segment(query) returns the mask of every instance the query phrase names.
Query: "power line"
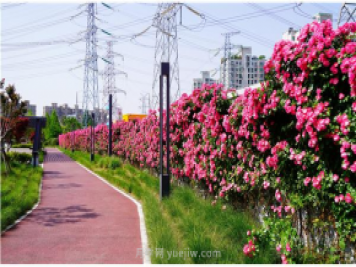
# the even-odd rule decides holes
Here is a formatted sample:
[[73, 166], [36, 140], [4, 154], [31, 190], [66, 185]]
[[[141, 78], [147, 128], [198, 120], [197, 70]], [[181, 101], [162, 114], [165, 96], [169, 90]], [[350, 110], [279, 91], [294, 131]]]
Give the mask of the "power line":
[[37, 19], [21, 25], [16, 26], [12, 28], [8, 29], [2, 31], [2, 34], [12, 34], [10, 33], [17, 31], [15, 30], [20, 30], [24, 28], [26, 28], [38, 22], [41, 22], [49, 19], [53, 19], [55, 17], [59, 15], [62, 15], [66, 13], [74, 11], [73, 10], [73, 8], [68, 9], [67, 7], [66, 9], [55, 13], [48, 16], [46, 16], [42, 18]]
[[[245, 38], [249, 39], [254, 42], [270, 48], [274, 48], [274, 44], [269, 45], [265, 40], [257, 35], [252, 33], [250, 33], [246, 30], [236, 26], [231, 26], [227, 24], [219, 24], [219, 19], [200, 9], [201, 10], [201, 13], [205, 14], [206, 17], [214, 22], [217, 22], [217, 26], [226, 29], [230, 31], [240, 31], [240, 35], [244, 36]], [[195, 8], [198, 10], [200, 10], [199, 9]]]
[[272, 13], [267, 13], [265, 9], [259, 5], [255, 3], [250, 3], [246, 4], [249, 5], [253, 8], [260, 10], [263, 12], [265, 12], [265, 14], [271, 17], [280, 22], [287, 24], [288, 26], [292, 26], [292, 25], [296, 26], [300, 28], [301, 26], [295, 23], [280, 16], [276, 14]]
[[16, 7], [21, 6], [27, 4], [25, 3], [15, 3], [17, 4], [13, 3], [15, 4], [9, 4], [5, 5], [7, 4], [2, 4], [1, 6], [1, 10], [6, 10]]

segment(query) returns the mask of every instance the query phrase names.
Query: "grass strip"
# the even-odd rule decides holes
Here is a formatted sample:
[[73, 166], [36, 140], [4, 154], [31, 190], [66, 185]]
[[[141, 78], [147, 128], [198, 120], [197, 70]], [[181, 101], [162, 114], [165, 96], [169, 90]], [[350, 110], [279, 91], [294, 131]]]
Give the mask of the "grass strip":
[[8, 175], [2, 174], [1, 185], [1, 231], [5, 230], [9, 226], [31, 209], [38, 202], [39, 196], [39, 187], [43, 175], [43, 171], [41, 167], [37, 167], [33, 168], [31, 165], [17, 162], [11, 162], [12, 170]]

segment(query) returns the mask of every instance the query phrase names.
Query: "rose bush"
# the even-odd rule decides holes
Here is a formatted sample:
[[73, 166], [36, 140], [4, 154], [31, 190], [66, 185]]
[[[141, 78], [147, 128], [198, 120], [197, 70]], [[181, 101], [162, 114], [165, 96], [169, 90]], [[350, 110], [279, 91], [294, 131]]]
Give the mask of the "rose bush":
[[[259, 242], [272, 242], [281, 256], [281, 263], [300, 262], [300, 250], [320, 253], [323, 242], [325, 256], [331, 260], [331, 246], [337, 251], [335, 259], [342, 259], [346, 244], [354, 246], [356, 238], [356, 90], [356, 42], [351, 40], [356, 31], [356, 23], [348, 23], [334, 31], [329, 20], [323, 23], [312, 22], [302, 29], [297, 42], [281, 41], [276, 44], [271, 59], [265, 63], [265, 80], [258, 89], [247, 89], [242, 96], [235, 95], [235, 90], [222, 90], [220, 85], [204, 85], [189, 95], [184, 94], [171, 105], [170, 119], [171, 157], [172, 172], [176, 178], [186, 177], [199, 183], [212, 193], [247, 208], [262, 207], [264, 218], [263, 229], [250, 231], [244, 251], [249, 258], [258, 252]], [[142, 167], [157, 169], [159, 162], [159, 123], [157, 111], [151, 111], [146, 118], [137, 122], [117, 122], [113, 130], [114, 153]], [[60, 146], [89, 151], [90, 128], [59, 136]], [[103, 154], [107, 151], [108, 128], [104, 125], [95, 127], [96, 139], [96, 151]], [[334, 233], [332, 240], [325, 242], [325, 234]], [[317, 240], [311, 236], [320, 235]]]

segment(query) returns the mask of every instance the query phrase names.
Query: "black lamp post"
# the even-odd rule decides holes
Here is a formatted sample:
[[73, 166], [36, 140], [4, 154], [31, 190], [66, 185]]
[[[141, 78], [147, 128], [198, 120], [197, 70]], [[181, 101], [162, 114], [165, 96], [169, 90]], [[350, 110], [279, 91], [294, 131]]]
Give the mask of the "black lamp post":
[[92, 119], [91, 128], [91, 159], [90, 157], [91, 161], [94, 161], [94, 156], [95, 150], [94, 152], [95, 148], [94, 146], [95, 142], [94, 139], [95, 135], [94, 134], [94, 128], [93, 130], [95, 115], [93, 112], [91, 115]]
[[71, 129], [72, 127], [72, 150], [71, 148], [73, 154], [74, 150], [75, 138], [74, 126], [73, 123]]
[[[169, 196], [170, 190], [170, 162], [169, 158], [170, 150], [169, 125], [169, 120], [170, 114], [169, 110], [170, 104], [170, 67], [169, 63], [165, 62], [161, 62], [160, 88], [160, 199]], [[167, 164], [166, 173], [164, 173], [163, 158], [163, 99], [163, 79], [164, 75], [166, 78], [166, 160]]]
[[108, 143], [108, 155], [111, 156], [112, 156], [112, 94], [109, 94], [109, 127], [108, 140], [109, 138]]

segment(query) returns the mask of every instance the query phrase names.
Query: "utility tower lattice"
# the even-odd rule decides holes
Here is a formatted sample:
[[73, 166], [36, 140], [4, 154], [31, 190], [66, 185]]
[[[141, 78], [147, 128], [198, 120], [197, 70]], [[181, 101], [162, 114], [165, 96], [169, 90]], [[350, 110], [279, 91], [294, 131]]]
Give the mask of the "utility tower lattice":
[[232, 80], [231, 61], [231, 53], [233, 46], [231, 43], [231, 36], [241, 33], [238, 31], [234, 32], [230, 32], [221, 34], [225, 36], [224, 53], [224, 57], [222, 60], [222, 65], [221, 83], [224, 84], [225, 89], [231, 88], [230, 87], [232, 83], [231, 78]]
[[86, 46], [86, 52], [84, 62], [85, 69], [84, 72], [84, 77], [83, 100], [82, 104], [83, 116], [84, 120], [83, 121], [85, 128], [87, 125], [89, 113], [90, 107], [95, 115], [95, 122], [98, 122], [99, 116], [99, 97], [98, 82], [97, 43], [97, 28], [95, 22], [97, 11], [96, 4], [92, 3], [88, 3], [86, 7], [87, 17], [87, 29], [85, 34]]
[[356, 3], [347, 3], [345, 2], [342, 6], [340, 10], [340, 13], [338, 21], [338, 27], [340, 27], [343, 23], [352, 22], [356, 22]]
[[[155, 19], [152, 26], [156, 27], [156, 37], [155, 54], [154, 77], [151, 98], [151, 109], [155, 109], [158, 107], [159, 95], [159, 82], [161, 61], [170, 63], [170, 87], [171, 103], [180, 97], [179, 67], [178, 60], [178, 48], [177, 25], [177, 14], [181, 9], [181, 4], [163, 3], [159, 4]], [[164, 107], [165, 105], [166, 98], [164, 94]]]
[[117, 98], [118, 93], [123, 93], [126, 95], [125, 91], [116, 87], [116, 75], [122, 74], [126, 75], [126, 73], [115, 69], [115, 54], [123, 58], [122, 55], [114, 52], [113, 47], [114, 41], [107, 41], [107, 51], [106, 58], [103, 58], [103, 60], [106, 64], [103, 74], [103, 96], [102, 100], [103, 108], [104, 109], [108, 110], [109, 104], [109, 95], [112, 94], [112, 101], [113, 119], [114, 121], [119, 120], [119, 111], [118, 96]]
[[142, 114], [146, 114], [147, 115], [150, 108], [150, 94], [148, 93], [141, 95], [140, 102], [141, 100], [141, 106], [140, 106]]

